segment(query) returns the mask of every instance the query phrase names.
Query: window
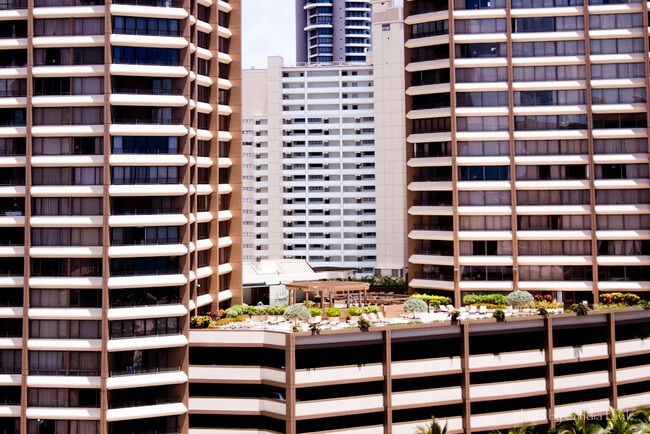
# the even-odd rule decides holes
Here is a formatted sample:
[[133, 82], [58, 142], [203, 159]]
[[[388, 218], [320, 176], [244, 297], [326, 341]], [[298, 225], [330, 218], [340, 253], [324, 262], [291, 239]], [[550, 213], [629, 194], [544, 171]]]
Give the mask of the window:
[[508, 141], [473, 141], [465, 142], [457, 141], [458, 149], [458, 156], [505, 156], [510, 154], [510, 146]]
[[180, 64], [179, 55], [180, 50], [168, 48], [138, 47], [113, 47], [113, 57], [114, 63], [136, 64], [153, 65], [172, 65], [176, 66]]
[[456, 95], [456, 103], [458, 107], [483, 107], [508, 106], [508, 92], [458, 92]]
[[510, 191], [462, 191], [458, 193], [459, 206], [503, 206], [511, 204], [511, 198]]
[[645, 113], [614, 113], [612, 114], [593, 114], [593, 128], [647, 128], [647, 117]]
[[[419, 38], [439, 35], [448, 34], [449, 31], [448, 26], [448, 20], [442, 20], [438, 21], [434, 21], [422, 23], [415, 24], [411, 25], [411, 38]], [[390, 28], [390, 24], [386, 25]]]
[[526, 215], [517, 217], [517, 230], [588, 230], [591, 229], [591, 219], [589, 215]]
[[516, 155], [569, 155], [588, 154], [588, 140], [533, 140], [525, 141], [517, 140], [515, 143], [515, 151]]
[[584, 55], [585, 53], [584, 40], [579, 40], [577, 41], [552, 41], [530, 42], [517, 42], [513, 43], [513, 57], [538, 57], [561, 56], [567, 56]]
[[636, 78], [645, 77], [645, 67], [644, 63], [620, 63], [618, 64], [615, 63], [611, 64], [592, 64], [591, 68], [592, 70], [592, 79], [611, 79]]
[[513, 273], [511, 266], [461, 266], [461, 280], [479, 280], [502, 281], [511, 281]]
[[503, 57], [507, 55], [506, 43], [492, 42], [490, 43], [457, 44], [455, 45], [456, 57], [461, 58], [480, 58]]
[[508, 131], [508, 117], [487, 116], [485, 117], [457, 117], [457, 131]]
[[625, 39], [595, 39], [591, 40], [591, 54], [595, 55], [600, 54], [619, 54], [642, 53], [644, 49], [643, 38], [627, 38]]
[[559, 265], [551, 266], [527, 266], [519, 265], [519, 281], [588, 281], [592, 280], [593, 271], [591, 266], [563, 266]]
[[473, 34], [496, 33], [502, 33], [506, 32], [506, 20], [502, 18], [493, 19], [477, 19], [455, 20], [454, 32], [458, 34]]
[[505, 241], [497, 241], [489, 240], [487, 241], [481, 240], [479, 241], [460, 241], [459, 249], [459, 254], [464, 256], [479, 255], [512, 255], [512, 241], [509, 240]]
[[180, 150], [178, 144], [178, 137], [150, 136], [114, 136], [112, 139], [112, 152], [116, 154], [177, 154]]
[[26, 79], [0, 79], [0, 97], [22, 97], [26, 96]]
[[[456, 68], [456, 82], [503, 82], [507, 81], [507, 68], [503, 67], [487, 67], [483, 68]], [[416, 73], [412, 73], [412, 77], [414, 77]]]
[[510, 216], [459, 216], [460, 230], [466, 231], [487, 230], [512, 230]]
[[101, 339], [101, 321], [95, 321], [85, 320], [81, 321], [77, 320], [30, 320], [30, 338], [63, 339]]
[[552, 105], [569, 105], [586, 104], [586, 90], [544, 90], [542, 91], [514, 91], [514, 102], [515, 106], [529, 106]]
[[573, 129], [587, 129], [587, 122], [586, 115], [549, 115], [547, 116], [541, 115], [535, 116], [515, 116], [515, 130], [550, 130]]
[[584, 16], [562, 16], [560, 17], [538, 17], [516, 18], [513, 19], [513, 33], [542, 32], [569, 31], [578, 30], [584, 30]]
[[531, 205], [535, 206], [548, 205], [587, 205], [590, 203], [589, 192], [588, 190], [521, 190], [517, 192], [517, 205]]
[[178, 20], [157, 18], [132, 17], [117, 16], [113, 18], [113, 32], [120, 34], [145, 35], [170, 36], [180, 36]]
[[573, 80], [583, 80], [586, 78], [585, 65], [558, 65], [556, 66], [535, 66], [515, 67], [513, 68], [514, 80], [515, 82], [522, 81], [550, 81]]
[[505, 180], [510, 180], [510, 166], [462, 166], [458, 168], [459, 172], [459, 179], [465, 181], [471, 181], [478, 180], [482, 181]]
[[633, 13], [629, 14], [595, 14], [590, 16], [589, 21], [590, 30], [619, 29], [627, 29], [643, 27], [643, 15], [639, 13]]

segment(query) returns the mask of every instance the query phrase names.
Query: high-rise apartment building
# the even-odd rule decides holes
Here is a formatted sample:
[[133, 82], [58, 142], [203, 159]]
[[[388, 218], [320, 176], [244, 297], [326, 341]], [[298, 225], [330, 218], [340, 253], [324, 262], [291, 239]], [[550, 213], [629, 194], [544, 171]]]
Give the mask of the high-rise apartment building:
[[376, 251], [373, 86], [372, 65], [283, 67], [281, 57], [270, 57], [267, 70], [243, 71], [246, 93], [243, 109], [244, 199], [243, 206], [244, 254], [248, 260], [288, 258], [305, 259], [314, 267], [330, 266], [354, 268], [365, 274], [371, 274], [376, 264]]
[[368, 57], [373, 66], [374, 89], [375, 149], [375, 180], [377, 221], [377, 265], [374, 274], [395, 277], [405, 277], [408, 261], [407, 251], [406, 178], [406, 156], [404, 152], [405, 117], [404, 70], [404, 28], [403, 7], [394, 5], [394, 1], [380, 0], [372, 0], [372, 24], [373, 48]]
[[296, 0], [296, 33], [297, 61], [312, 63], [345, 62], [365, 62], [367, 52], [371, 46], [371, 0]]
[[218, 301], [239, 300], [241, 251], [240, 246], [240, 0], [11, 0], [0, 4], [0, 216], [1, 271], [0, 284], [0, 433], [121, 433], [188, 432], [188, 314], [196, 308], [206, 310]]
[[596, 300], [601, 291], [650, 290], [650, 194], [648, 168], [648, 5], [643, 1], [589, 0], [458, 0], [447, 2], [421, 0], [405, 2], [407, 31], [406, 54], [407, 134], [410, 278], [411, 290], [452, 291], [457, 303], [464, 292], [528, 290], [548, 291], [567, 301]]

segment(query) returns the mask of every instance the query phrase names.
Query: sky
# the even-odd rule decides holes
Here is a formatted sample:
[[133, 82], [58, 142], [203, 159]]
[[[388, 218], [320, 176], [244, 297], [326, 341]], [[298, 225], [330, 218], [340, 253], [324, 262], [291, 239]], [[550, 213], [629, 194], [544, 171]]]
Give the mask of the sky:
[[265, 69], [267, 56], [273, 56], [278, 55], [283, 57], [285, 66], [295, 65], [295, 0], [242, 0], [242, 61], [244, 69], [254, 68]]

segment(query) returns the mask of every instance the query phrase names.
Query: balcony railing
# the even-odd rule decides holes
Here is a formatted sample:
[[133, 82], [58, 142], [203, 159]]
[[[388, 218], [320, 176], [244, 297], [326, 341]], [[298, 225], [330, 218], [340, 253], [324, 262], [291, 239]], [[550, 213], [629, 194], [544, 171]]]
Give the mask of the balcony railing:
[[140, 88], [113, 88], [113, 94], [132, 94], [155, 95], [182, 95], [182, 89], [162, 89]]
[[125, 209], [113, 208], [111, 214], [112, 215], [148, 215], [171, 214], [182, 214], [182, 208], [171, 208], [161, 207], [159, 208], [133, 208]]
[[177, 0], [114, 0], [113, 3], [118, 4], [123, 4], [143, 6], [164, 7], [173, 7], [182, 8], [184, 2]]
[[[178, 244], [182, 241], [177, 237], [158, 237], [160, 238], [151, 239], [135, 240], [131, 240], [131, 242], [120, 242], [122, 243], [113, 242], [112, 246], [124, 246], [147, 245], [159, 245]], [[0, 240], [0, 245], [2, 245], [2, 240]]]
[[171, 336], [175, 336], [180, 334], [180, 330], [169, 329], [171, 330], [164, 330], [152, 332], [149, 332], [145, 334], [136, 334], [136, 332], [132, 330], [129, 332], [125, 331], [119, 332], [112, 332], [110, 338], [112, 340], [124, 339], [143, 338], [154, 337]]
[[111, 120], [116, 124], [125, 124], [148, 125], [179, 125], [183, 123], [182, 119], [156, 118], [132, 118], [134, 117], [123, 118], [115, 117]]
[[129, 376], [160, 373], [173, 372], [178, 372], [181, 370], [181, 366], [169, 367], [144, 368], [130, 366], [123, 369], [115, 370], [110, 371], [110, 377]]
[[183, 401], [180, 397], [176, 396], [177, 397], [168, 397], [152, 398], [148, 399], [127, 401], [109, 403], [109, 407], [111, 409], [135, 407], [166, 404], [169, 403], [178, 403]]
[[118, 27], [114, 27], [113, 33], [118, 34], [138, 35], [159, 36], [181, 36], [182, 32], [179, 30], [163, 30], [159, 29], [157, 30], [149, 29], [145, 30], [141, 29], [131, 29], [133, 30]]
[[111, 302], [111, 308], [119, 308], [142, 307], [158, 306], [167, 305], [176, 305], [180, 304], [180, 298], [172, 298], [168, 300], [145, 300], [141, 301], [137, 300], [116, 300]]
[[92, 370], [88, 369], [82, 370], [66, 370], [65, 368], [57, 369], [35, 369], [29, 368], [29, 375], [41, 375], [72, 376], [101, 376], [101, 370]]
[[133, 185], [144, 184], [149, 185], [166, 184], [164, 185], [173, 184], [178, 184], [182, 181], [178, 178], [156, 177], [130, 177], [126, 178], [112, 178], [112, 185]]

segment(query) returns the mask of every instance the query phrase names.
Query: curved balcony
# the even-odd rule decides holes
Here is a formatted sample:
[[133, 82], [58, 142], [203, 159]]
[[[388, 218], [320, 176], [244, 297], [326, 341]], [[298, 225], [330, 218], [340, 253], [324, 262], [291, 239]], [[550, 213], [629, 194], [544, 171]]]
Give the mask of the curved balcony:
[[171, 367], [167, 368], [137, 369], [118, 370], [110, 372], [110, 378], [107, 379], [106, 386], [108, 390], [122, 389], [140, 387], [150, 387], [177, 384], [182, 384], [188, 382], [188, 377], [185, 373], [181, 371], [180, 367]]
[[[124, 406], [119, 408], [109, 408], [106, 412], [106, 418], [108, 422], [168, 416], [174, 416], [187, 413], [187, 407], [180, 402], [180, 398], [162, 398], [162, 399], [151, 401], [136, 401], [125, 403], [114, 404], [117, 406]], [[156, 402], [150, 405], [149, 402]]]
[[107, 344], [107, 351], [112, 352], [134, 350], [156, 349], [167, 348], [183, 347], [188, 344], [188, 340], [185, 336], [178, 334], [174, 334], [172, 335], [165, 335], [133, 338], [111, 339]]

